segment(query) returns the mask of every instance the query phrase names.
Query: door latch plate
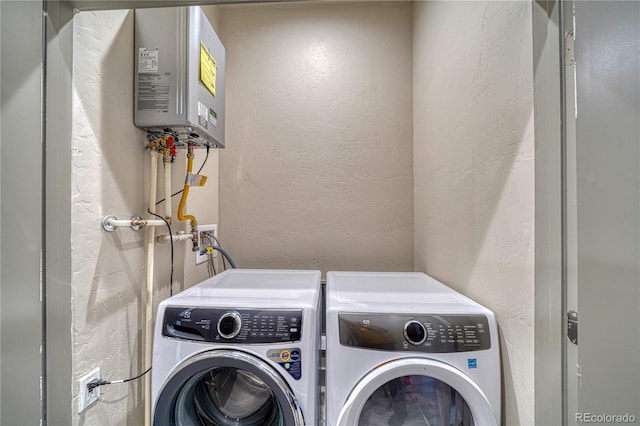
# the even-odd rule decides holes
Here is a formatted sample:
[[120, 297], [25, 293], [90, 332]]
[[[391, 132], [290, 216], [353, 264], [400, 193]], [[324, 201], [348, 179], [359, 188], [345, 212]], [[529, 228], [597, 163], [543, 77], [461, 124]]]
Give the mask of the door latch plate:
[[567, 335], [569, 339], [573, 344], [578, 345], [578, 312], [571, 310], [567, 314]]

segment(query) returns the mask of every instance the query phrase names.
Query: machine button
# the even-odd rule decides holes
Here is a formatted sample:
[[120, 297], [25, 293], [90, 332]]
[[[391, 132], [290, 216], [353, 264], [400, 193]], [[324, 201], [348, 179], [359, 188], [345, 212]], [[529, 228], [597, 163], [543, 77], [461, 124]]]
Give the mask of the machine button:
[[221, 337], [225, 339], [231, 339], [237, 336], [241, 330], [242, 324], [242, 320], [240, 316], [237, 312], [226, 312], [222, 316], [218, 322], [217, 326], [217, 330]]
[[404, 329], [404, 336], [407, 341], [413, 345], [420, 345], [425, 342], [427, 335], [426, 329], [423, 324], [415, 320], [411, 320], [405, 324]]

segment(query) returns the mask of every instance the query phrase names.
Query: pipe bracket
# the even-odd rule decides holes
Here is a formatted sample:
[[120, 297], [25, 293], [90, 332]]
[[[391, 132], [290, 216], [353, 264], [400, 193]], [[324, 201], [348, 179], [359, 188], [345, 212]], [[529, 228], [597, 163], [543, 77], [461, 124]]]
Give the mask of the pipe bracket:
[[112, 221], [117, 219], [117, 217], [112, 215], [107, 215], [102, 219], [101, 223], [104, 230], [108, 232], [114, 232], [116, 228], [112, 225]]

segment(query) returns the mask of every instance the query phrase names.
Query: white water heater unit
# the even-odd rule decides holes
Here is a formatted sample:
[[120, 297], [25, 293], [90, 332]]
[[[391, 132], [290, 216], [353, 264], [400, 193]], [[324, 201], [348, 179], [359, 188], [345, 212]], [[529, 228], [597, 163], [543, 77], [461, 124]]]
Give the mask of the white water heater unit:
[[225, 49], [201, 8], [197, 6], [173, 8], [141, 9], [135, 10], [135, 125], [148, 131], [161, 133], [171, 132], [178, 135], [178, 144], [204, 147], [225, 148]]

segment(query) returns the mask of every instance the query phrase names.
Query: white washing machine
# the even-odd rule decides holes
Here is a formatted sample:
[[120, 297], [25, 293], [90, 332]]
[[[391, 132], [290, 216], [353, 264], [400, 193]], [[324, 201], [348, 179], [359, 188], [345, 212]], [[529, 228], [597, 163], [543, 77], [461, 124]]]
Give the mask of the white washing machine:
[[153, 424], [158, 426], [173, 425], [193, 426], [198, 425], [245, 425], [278, 426], [317, 425], [317, 413], [320, 334], [320, 271], [248, 270], [234, 269], [222, 273], [162, 302], [159, 306], [156, 320], [152, 370]]
[[501, 424], [501, 377], [498, 332], [494, 313], [423, 273], [387, 273], [329, 272], [327, 276], [326, 383], [327, 422], [328, 426], [465, 425], [488, 426]]

